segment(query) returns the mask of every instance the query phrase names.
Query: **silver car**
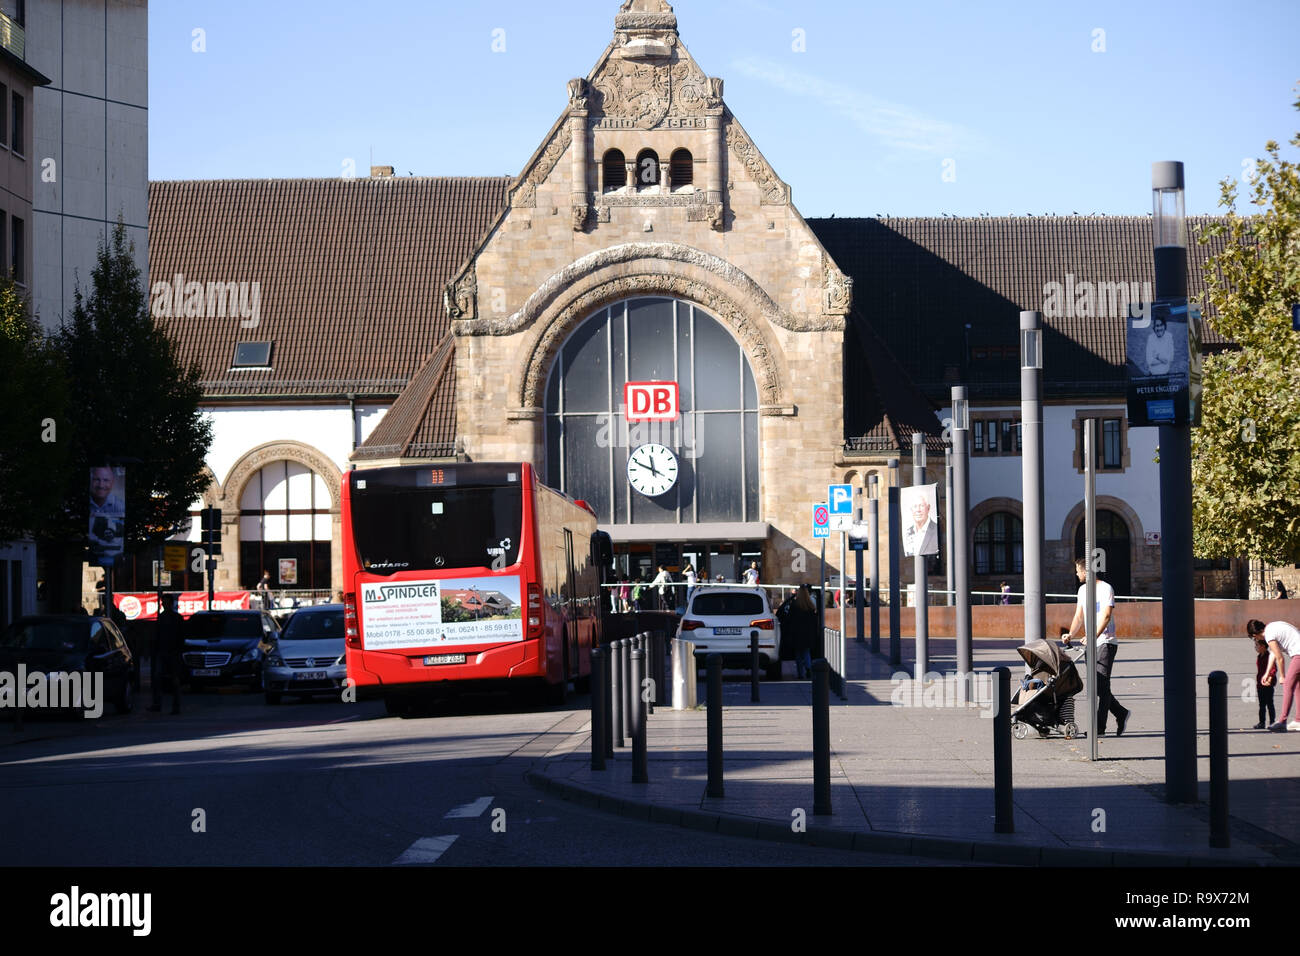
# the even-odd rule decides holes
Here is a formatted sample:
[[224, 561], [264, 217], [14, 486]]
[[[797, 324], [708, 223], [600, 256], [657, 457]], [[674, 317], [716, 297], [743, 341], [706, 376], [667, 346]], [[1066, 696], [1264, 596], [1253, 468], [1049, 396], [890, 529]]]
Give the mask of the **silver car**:
[[300, 608], [288, 620], [266, 657], [262, 673], [266, 703], [279, 704], [285, 694], [307, 697], [316, 694], [340, 694], [346, 678], [346, 667], [343, 604], [331, 604]]

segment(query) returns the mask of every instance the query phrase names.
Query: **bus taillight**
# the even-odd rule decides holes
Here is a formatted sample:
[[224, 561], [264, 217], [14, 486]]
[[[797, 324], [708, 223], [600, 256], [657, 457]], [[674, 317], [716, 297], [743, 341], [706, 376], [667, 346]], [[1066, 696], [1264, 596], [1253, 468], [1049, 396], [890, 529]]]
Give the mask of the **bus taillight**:
[[527, 598], [528, 608], [527, 612], [528, 638], [532, 639], [541, 637], [544, 629], [545, 620], [544, 605], [540, 586], [534, 582], [527, 585]]
[[344, 595], [345, 642], [347, 646], [360, 648], [361, 644], [359, 634], [355, 592], [349, 592]]

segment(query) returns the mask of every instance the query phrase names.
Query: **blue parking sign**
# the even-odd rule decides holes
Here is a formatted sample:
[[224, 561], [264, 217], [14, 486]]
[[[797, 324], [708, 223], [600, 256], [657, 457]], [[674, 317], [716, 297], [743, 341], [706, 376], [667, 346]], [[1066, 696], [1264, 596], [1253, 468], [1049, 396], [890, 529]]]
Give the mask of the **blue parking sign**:
[[853, 489], [851, 484], [833, 484], [828, 486], [829, 513], [833, 515], [853, 515]]

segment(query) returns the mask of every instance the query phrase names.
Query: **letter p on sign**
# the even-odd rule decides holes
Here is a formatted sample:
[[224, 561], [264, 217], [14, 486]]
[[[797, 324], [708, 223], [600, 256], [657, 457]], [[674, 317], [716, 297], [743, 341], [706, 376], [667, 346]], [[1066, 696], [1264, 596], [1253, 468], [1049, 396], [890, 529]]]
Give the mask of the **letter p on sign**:
[[624, 402], [627, 420], [631, 422], [648, 421], [674, 421], [680, 416], [679, 389], [677, 382], [629, 382], [624, 387]]

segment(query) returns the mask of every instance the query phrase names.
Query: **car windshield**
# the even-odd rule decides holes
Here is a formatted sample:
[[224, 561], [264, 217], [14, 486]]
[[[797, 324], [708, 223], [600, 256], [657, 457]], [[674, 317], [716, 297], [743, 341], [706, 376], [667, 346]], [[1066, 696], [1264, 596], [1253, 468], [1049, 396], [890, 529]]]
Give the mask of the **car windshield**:
[[194, 640], [232, 638], [254, 638], [262, 636], [262, 628], [260, 614], [195, 614], [189, 618], [185, 630], [185, 637]]
[[87, 651], [89, 632], [88, 622], [66, 621], [48, 621], [24, 622], [20, 621], [12, 625], [0, 639], [0, 645], [10, 649], [49, 650], [70, 653]]
[[336, 638], [342, 640], [344, 636], [344, 617], [342, 607], [336, 610], [314, 611], [299, 611], [290, 618], [280, 636], [280, 640], [312, 640]]
[[707, 593], [697, 595], [694, 599], [691, 613], [695, 615], [734, 616], [760, 615], [766, 612], [765, 604], [763, 598], [757, 594], [739, 593]]

